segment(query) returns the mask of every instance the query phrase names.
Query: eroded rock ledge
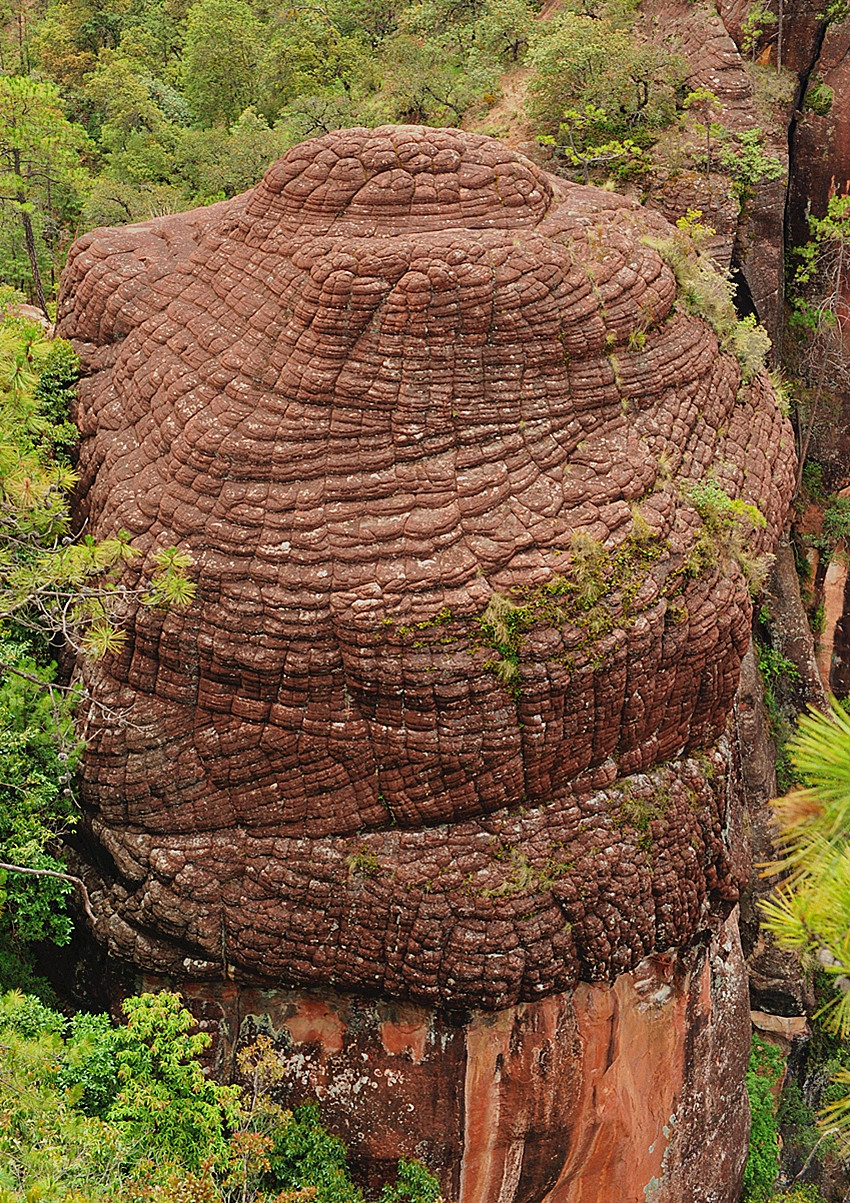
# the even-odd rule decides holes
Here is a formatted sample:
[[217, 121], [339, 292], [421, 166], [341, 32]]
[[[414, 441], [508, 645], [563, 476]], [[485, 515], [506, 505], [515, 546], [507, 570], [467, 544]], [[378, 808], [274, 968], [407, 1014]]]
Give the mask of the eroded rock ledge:
[[734, 901], [738, 885], [722, 835], [729, 817], [724, 757], [711, 749], [724, 725], [749, 637], [750, 599], [741, 570], [719, 540], [712, 544], [688, 491], [708, 476], [767, 519], [750, 537], [753, 556], [771, 550], [791, 490], [792, 437], [764, 373], [746, 384], [707, 323], [677, 304], [674, 274], [646, 239], [670, 237], [663, 220], [618, 196], [557, 180], [492, 140], [445, 129], [346, 130], [293, 148], [252, 192], [209, 208], [81, 238], [71, 254], [60, 301], [60, 332], [75, 342], [86, 368], [77, 415], [82, 432], [80, 511], [99, 538], [125, 528], [147, 555], [129, 574], [146, 575], [155, 550], [175, 543], [192, 551], [199, 598], [188, 610], [131, 612], [124, 652], [83, 670], [91, 691], [83, 793], [104, 865], [94, 886], [100, 933], [116, 954], [160, 973], [338, 987], [449, 1007], [502, 1008], [633, 969], [647, 954], [688, 944]]

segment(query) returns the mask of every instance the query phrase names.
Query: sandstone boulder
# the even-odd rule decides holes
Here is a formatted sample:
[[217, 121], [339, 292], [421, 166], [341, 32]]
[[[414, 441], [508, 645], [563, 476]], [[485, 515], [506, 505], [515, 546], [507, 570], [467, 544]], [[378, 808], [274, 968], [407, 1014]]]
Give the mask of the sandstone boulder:
[[724, 836], [729, 804], [724, 757], [711, 749], [727, 718], [748, 638], [751, 604], [740, 555], [692, 492], [706, 478], [765, 517], [746, 532], [751, 557], [771, 550], [792, 486], [793, 439], [764, 372], [746, 382], [708, 323], [678, 300], [675, 275], [655, 247], [672, 233], [663, 220], [622, 197], [557, 180], [493, 140], [449, 130], [390, 127], [335, 133], [293, 148], [250, 193], [210, 207], [79, 239], [63, 279], [58, 329], [82, 354], [80, 515], [98, 538], [126, 529], [145, 554], [126, 581], [144, 580], [156, 550], [175, 544], [192, 552], [198, 600], [186, 610], [130, 609], [124, 651], [81, 669], [90, 689], [83, 777], [99, 935], [117, 955], [155, 972], [368, 991], [432, 1006], [502, 1008], [629, 971], [649, 954], [688, 944], [736, 900], [738, 883]]

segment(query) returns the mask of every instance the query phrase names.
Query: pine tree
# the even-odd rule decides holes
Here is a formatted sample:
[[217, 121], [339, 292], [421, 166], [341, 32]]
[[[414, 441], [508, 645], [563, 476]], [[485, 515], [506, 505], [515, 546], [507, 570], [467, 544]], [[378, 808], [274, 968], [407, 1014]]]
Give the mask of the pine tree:
[[[769, 869], [787, 875], [763, 907], [768, 926], [781, 946], [799, 952], [806, 961], [823, 969], [832, 979], [836, 990], [818, 1014], [825, 1025], [843, 1039], [850, 1035], [850, 716], [834, 701], [829, 715], [812, 712], [800, 718], [798, 732], [790, 746], [792, 762], [805, 785], [773, 803], [780, 826], [780, 857]], [[841, 1070], [833, 1080], [848, 1092], [824, 1109], [821, 1120], [833, 1130], [845, 1152], [850, 1151], [850, 1071]]]

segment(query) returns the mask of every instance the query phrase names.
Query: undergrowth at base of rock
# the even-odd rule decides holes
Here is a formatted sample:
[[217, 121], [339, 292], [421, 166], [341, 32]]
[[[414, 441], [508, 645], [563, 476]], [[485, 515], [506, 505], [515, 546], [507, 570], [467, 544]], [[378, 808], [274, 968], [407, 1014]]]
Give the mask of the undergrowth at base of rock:
[[741, 1203], [770, 1203], [779, 1173], [779, 1146], [775, 1091], [784, 1071], [785, 1059], [779, 1049], [754, 1034], [746, 1077], [746, 1082], [752, 1117], [748, 1157], [745, 1170]]

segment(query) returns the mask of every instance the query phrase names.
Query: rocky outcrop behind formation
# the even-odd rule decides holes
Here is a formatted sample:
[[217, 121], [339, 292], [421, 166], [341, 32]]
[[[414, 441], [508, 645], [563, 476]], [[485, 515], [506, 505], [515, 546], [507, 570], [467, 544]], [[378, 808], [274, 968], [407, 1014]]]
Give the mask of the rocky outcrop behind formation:
[[117, 954], [155, 971], [368, 990], [430, 1004], [500, 1008], [630, 970], [647, 954], [693, 941], [713, 908], [728, 909], [738, 888], [722, 835], [729, 808], [724, 761], [709, 749], [724, 726], [749, 633], [750, 599], [723, 498], [742, 499], [765, 517], [746, 531], [750, 557], [770, 550], [791, 488], [792, 440], [764, 373], [747, 382], [707, 322], [676, 301], [676, 278], [657, 248], [671, 232], [662, 219], [619, 197], [556, 180], [493, 141], [455, 131], [392, 127], [336, 133], [292, 149], [251, 193], [203, 210], [86, 236], [75, 245], [63, 284], [59, 329], [81, 352], [81, 512], [98, 538], [126, 529], [147, 555], [174, 543], [192, 551], [198, 600], [186, 610], [134, 610], [124, 651], [85, 671], [92, 696], [83, 782], [92, 836], [100, 846], [99, 933]]

